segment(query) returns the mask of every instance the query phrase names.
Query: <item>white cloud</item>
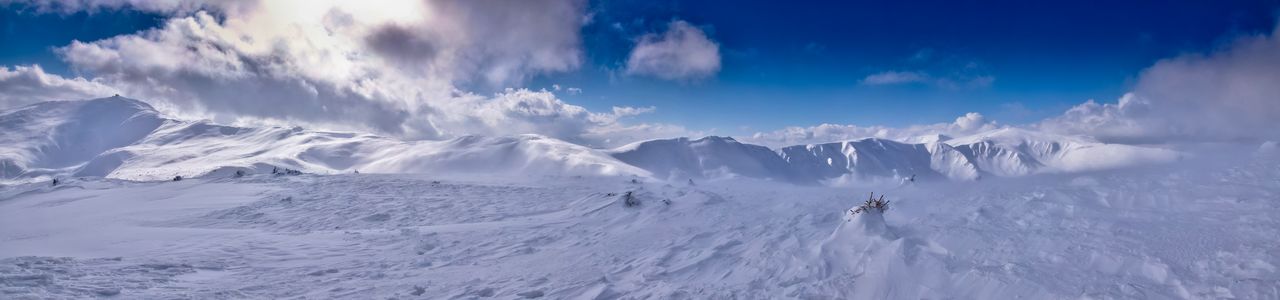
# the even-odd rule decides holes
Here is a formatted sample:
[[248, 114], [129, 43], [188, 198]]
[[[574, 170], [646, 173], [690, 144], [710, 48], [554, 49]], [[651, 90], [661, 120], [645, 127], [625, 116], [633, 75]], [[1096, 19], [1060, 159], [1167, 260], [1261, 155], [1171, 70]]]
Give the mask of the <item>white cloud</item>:
[[995, 126], [994, 121], [987, 120], [984, 116], [979, 113], [973, 112], [969, 112], [962, 116], [956, 118], [956, 120], [950, 125], [947, 127], [949, 134], [956, 134], [975, 133], [981, 131], [991, 130]]
[[580, 31], [585, 19], [585, 2], [578, 0], [539, 0], [523, 1], [478, 0], [474, 1], [413, 1], [423, 3], [415, 11], [419, 11], [426, 16], [412, 22], [386, 22], [369, 25], [366, 41], [369, 47], [375, 52], [399, 65], [425, 71], [431, 76], [446, 76], [456, 82], [478, 79], [495, 86], [521, 82], [532, 74], [573, 70], [581, 66], [582, 56]]
[[626, 74], [653, 76], [660, 79], [681, 81], [702, 79], [713, 75], [721, 69], [721, 58], [718, 44], [708, 38], [702, 30], [684, 21], [677, 20], [670, 23], [666, 32], [662, 34], [647, 34], [639, 38], [636, 46], [632, 50], [626, 63]]
[[[1116, 103], [1100, 104], [1091, 100], [1070, 109], [1060, 116], [1048, 119], [1036, 125], [1040, 128], [1049, 131], [1062, 133], [1090, 135], [1104, 141], [1115, 142], [1151, 140], [1156, 133], [1151, 127], [1161, 118], [1150, 114], [1150, 102], [1130, 93], [1125, 95]], [[1167, 136], [1161, 136], [1160, 139], [1168, 138]], [[1161, 135], [1168, 133], [1157, 133]]]
[[869, 85], [881, 85], [900, 84], [921, 82], [925, 82], [931, 80], [929, 76], [921, 72], [901, 71], [888, 71], [869, 75], [862, 80], [862, 84]]
[[915, 142], [914, 138], [923, 136], [940, 134], [954, 137], [967, 135], [990, 130], [996, 129], [1000, 126], [995, 122], [987, 119], [979, 113], [971, 112], [957, 118], [951, 123], [941, 123], [926, 125], [917, 125], [900, 128], [881, 126], [868, 126], [829, 124], [823, 124], [807, 127], [789, 127], [770, 132], [757, 132], [752, 136], [742, 140], [773, 147], [846, 141], [864, 138], [881, 138], [902, 141]]
[[38, 64], [28, 66], [0, 66], [0, 108], [19, 106], [42, 101], [61, 100], [75, 100], [89, 98], [109, 96], [118, 92], [117, 91], [96, 81], [92, 81], [81, 77], [67, 78], [58, 75], [46, 73]]
[[994, 83], [995, 77], [988, 75], [965, 75], [959, 74], [947, 77], [942, 77], [934, 76], [922, 71], [886, 71], [869, 75], [859, 82], [860, 84], [869, 86], [886, 85], [915, 84], [926, 84], [937, 87], [949, 89], [970, 88], [984, 88], [989, 87]]
[[1117, 103], [1101, 104], [1090, 101], [1075, 107], [1060, 116], [1042, 122], [1039, 127], [1052, 131], [1092, 135], [1107, 141], [1144, 143], [1151, 142], [1280, 139], [1280, 91], [1280, 38], [1279, 27], [1270, 35], [1247, 36], [1237, 39], [1226, 47], [1205, 55], [1193, 54], [1162, 60], [1142, 72], [1133, 91], [1120, 99]]
[[623, 106], [625, 107], [614, 106], [612, 109], [612, 116], [617, 117], [623, 117], [632, 116], [649, 113], [656, 111], [656, 107], [651, 106], [647, 107], [631, 107]]
[[[273, 28], [272, 23], [288, 21], [233, 17], [221, 22], [202, 11], [193, 16], [172, 18], [160, 28], [86, 43], [77, 41], [57, 50], [66, 62], [79, 71], [96, 76], [99, 81], [122, 90], [126, 95], [165, 104], [183, 113], [228, 122], [249, 118], [267, 118], [337, 127], [386, 133], [429, 137], [436, 134], [437, 129], [410, 123], [411, 90], [395, 90], [395, 86], [408, 86], [411, 82], [407, 78], [380, 72], [375, 64], [359, 60], [352, 54], [360, 51], [340, 36], [324, 34], [320, 28], [297, 28], [295, 34], [306, 38], [289, 39], [274, 30], [287, 31], [288, 22]], [[447, 82], [423, 82], [425, 86], [447, 87]]]
[[[368, 131], [407, 138], [440, 138], [468, 134], [502, 135], [536, 133], [590, 145], [605, 146], [628, 142], [627, 138], [688, 132], [681, 127], [657, 124], [627, 125], [616, 120], [648, 110], [627, 107], [600, 114], [559, 100], [552, 92], [511, 89], [486, 97], [459, 88], [477, 83], [497, 87], [521, 84], [533, 75], [574, 70], [582, 64], [581, 25], [586, 21], [584, 0], [495, 1], [435, 1], [401, 0], [369, 5], [346, 1], [172, 1], [161, 3], [130, 1], [34, 1], [40, 9], [64, 12], [103, 9], [139, 9], [173, 15], [158, 28], [95, 41], [76, 41], [55, 51], [75, 70], [90, 79], [68, 79], [46, 74], [44, 95], [59, 95], [60, 84], [71, 98], [87, 98], [99, 88], [148, 101], [168, 113], [181, 117], [206, 118], [230, 124], [295, 124], [321, 129]], [[0, 97], [20, 95], [13, 86], [0, 87]], [[18, 69], [5, 73], [39, 74], [44, 72]], [[581, 91], [570, 87], [569, 94]]]

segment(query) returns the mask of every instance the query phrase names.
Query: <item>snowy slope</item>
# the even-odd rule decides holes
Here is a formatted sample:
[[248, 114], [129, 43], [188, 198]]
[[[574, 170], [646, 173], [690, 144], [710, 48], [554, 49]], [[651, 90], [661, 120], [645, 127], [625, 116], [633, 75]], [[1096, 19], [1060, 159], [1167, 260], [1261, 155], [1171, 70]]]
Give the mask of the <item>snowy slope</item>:
[[652, 172], [656, 177], [678, 180], [686, 178], [725, 178], [741, 176], [755, 178], [775, 179], [782, 181], [804, 182], [810, 178], [808, 173], [795, 173], [789, 164], [770, 149], [762, 146], [742, 143], [728, 137], [710, 136], [695, 140], [687, 138], [661, 139], [633, 143], [609, 151], [613, 157], [632, 165]]
[[228, 176], [238, 170], [259, 174], [280, 167], [321, 174], [348, 173], [358, 171], [384, 173], [446, 173], [520, 177], [550, 175], [624, 176], [631, 175], [681, 181], [687, 178], [722, 178], [747, 177], [806, 184], [897, 180], [914, 175], [921, 179], [975, 180], [985, 175], [1009, 177], [1046, 173], [1091, 171], [1174, 161], [1181, 157], [1178, 152], [1158, 148], [1105, 144], [1083, 137], [1060, 136], [1014, 128], [1005, 128], [958, 138], [939, 135], [927, 135], [911, 139], [914, 143], [871, 138], [853, 141], [785, 147], [777, 151], [723, 137], [661, 139], [639, 142], [609, 150], [594, 149], [543, 136], [525, 135], [502, 137], [466, 136], [440, 141], [405, 141], [368, 134], [323, 132], [281, 127], [248, 128], [219, 125], [203, 121], [184, 121], [165, 119], [146, 103], [117, 96], [85, 101], [45, 102], [0, 114], [0, 182], [16, 183], [62, 176], [87, 176], [142, 180], [162, 180], [180, 176]]
[[1130, 166], [1171, 162], [1179, 160], [1182, 155], [1175, 151], [1166, 149], [1102, 143], [1086, 137], [1057, 135], [1010, 127], [945, 141], [964, 155], [983, 172], [999, 176], [1020, 176], [1039, 173], [1074, 172], [1121, 168]]
[[0, 113], [0, 180], [24, 177], [34, 177], [72, 172], [91, 159], [108, 150], [132, 144], [144, 138], [164, 122], [150, 106], [137, 101], [116, 97], [86, 101], [68, 101], [44, 102]]
[[[647, 171], [623, 163], [598, 150], [539, 135], [526, 134], [512, 137], [465, 136], [443, 141], [425, 141], [406, 144], [402, 147], [387, 147], [373, 156], [380, 158], [370, 160], [362, 167], [370, 171], [382, 173], [453, 173], [503, 175], [517, 177], [543, 175], [602, 175], [619, 176], [623, 175], [650, 176]], [[342, 157], [340, 152], [336, 157]]]
[[16, 182], [53, 176], [92, 176], [138, 180], [162, 180], [180, 176], [189, 177], [206, 175], [227, 176], [239, 169], [252, 173], [270, 172], [274, 167], [295, 169], [310, 173], [328, 174], [353, 172], [478, 174], [515, 177], [549, 175], [649, 175], [646, 171], [627, 165], [597, 150], [550, 138], [533, 135], [494, 137], [467, 136], [443, 141], [403, 141], [374, 135], [309, 131], [298, 128], [244, 128], [212, 124], [205, 121], [180, 121], [161, 118], [144, 102], [119, 97], [85, 101], [47, 102], [19, 109], [0, 116], [0, 139], [7, 146], [0, 146], [0, 156], [5, 167], [1, 180]]
[[[1182, 164], [1076, 175], [1050, 174], [1014, 178], [992, 177], [979, 181], [876, 185], [851, 188], [800, 186], [746, 178], [700, 182], [693, 186], [584, 177], [534, 181], [452, 180], [445, 174], [344, 174], [328, 176], [249, 176], [237, 179], [198, 179], [175, 182], [129, 182], [106, 179], [71, 179], [56, 188], [40, 183], [0, 188], [0, 299], [70, 299], [110, 297], [124, 299], [332, 299], [1085, 299], [1278, 299], [1280, 282], [1280, 201], [1280, 161], [1273, 158], [1242, 163]], [[881, 214], [849, 214], [871, 192], [887, 195], [891, 209]], [[637, 199], [639, 206], [623, 205], [627, 191]]]
[[[169, 178], [175, 175], [198, 176], [215, 172], [228, 174], [234, 170], [245, 170], [258, 173], [268, 172], [275, 166], [300, 170], [309, 173], [328, 174], [353, 172], [483, 174], [499, 176], [582, 175], [648, 175], [644, 171], [619, 162], [595, 150], [558, 140], [534, 135], [503, 137], [464, 136], [448, 140], [406, 142], [379, 136], [307, 131], [295, 128], [238, 128], [202, 123], [171, 122], [137, 144], [113, 150], [95, 159], [79, 175], [145, 180]], [[119, 163], [115, 167], [97, 168]]]

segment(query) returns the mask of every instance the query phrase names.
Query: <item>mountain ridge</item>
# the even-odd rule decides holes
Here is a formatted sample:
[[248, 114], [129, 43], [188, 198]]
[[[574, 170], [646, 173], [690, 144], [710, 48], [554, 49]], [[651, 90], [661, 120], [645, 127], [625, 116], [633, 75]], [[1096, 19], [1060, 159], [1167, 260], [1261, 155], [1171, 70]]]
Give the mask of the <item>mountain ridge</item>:
[[709, 136], [696, 139], [685, 137], [640, 141], [611, 149], [595, 149], [536, 134], [495, 137], [470, 135], [435, 141], [406, 141], [363, 133], [311, 131], [296, 127], [239, 127], [164, 118], [151, 106], [142, 101], [117, 96], [90, 100], [44, 102], [0, 112], [0, 181], [21, 182], [60, 176], [94, 176], [136, 180], [161, 180], [178, 176], [215, 175], [237, 171], [258, 173], [284, 167], [310, 173], [329, 174], [361, 171], [380, 173], [436, 173], [523, 176], [639, 176], [663, 180], [712, 179], [747, 177], [803, 184], [889, 179], [952, 180], [977, 180], [985, 176], [1008, 177], [1057, 172], [1075, 172], [1178, 160], [1179, 153], [1164, 149], [1102, 143], [1083, 137], [1063, 136], [1008, 127], [964, 137], [929, 135], [909, 141], [869, 138], [838, 142], [788, 146], [775, 149], [738, 141], [731, 137]]

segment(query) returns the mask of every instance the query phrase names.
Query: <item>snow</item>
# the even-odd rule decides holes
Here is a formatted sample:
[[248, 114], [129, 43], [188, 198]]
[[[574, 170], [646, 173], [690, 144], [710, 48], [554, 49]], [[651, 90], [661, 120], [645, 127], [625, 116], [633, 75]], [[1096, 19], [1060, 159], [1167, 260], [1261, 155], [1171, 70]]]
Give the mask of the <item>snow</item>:
[[0, 178], [35, 177], [50, 174], [65, 173], [69, 170], [105, 151], [134, 143], [159, 126], [162, 121], [151, 107], [136, 101], [119, 98], [105, 98], [91, 101], [72, 101], [44, 102], [5, 112], [0, 113], [0, 146], [0, 174]]
[[[1280, 220], [1280, 159], [1274, 142], [1171, 148], [1109, 144], [1090, 139], [1008, 127], [964, 137], [927, 136], [907, 142], [875, 138], [772, 149], [721, 137], [663, 139], [639, 142], [615, 149], [594, 149], [539, 135], [467, 136], [435, 141], [405, 141], [374, 135], [276, 127], [246, 128], [164, 118], [143, 102], [116, 97], [88, 101], [40, 103], [0, 114], [0, 299], [119, 297], [123, 299], [219, 298], [390, 298], [705, 299], [746, 298], [857, 299], [1280, 298]], [[889, 210], [851, 214], [872, 191], [891, 201]], [[269, 174], [277, 167], [301, 170], [301, 175]], [[624, 205], [629, 195], [640, 205]]]
[[1021, 176], [1040, 173], [1052, 173], [1075, 172], [1123, 168], [1137, 166], [1175, 162], [1184, 158], [1185, 154], [1172, 150], [1160, 148], [1101, 143], [1091, 138], [1051, 134], [1010, 127], [945, 141], [962, 153], [984, 173], [1000, 176]]
[[47, 102], [0, 113], [0, 130], [0, 184], [44, 181], [60, 177], [98, 177], [148, 181], [205, 176], [226, 177], [236, 173], [269, 173], [272, 169], [285, 168], [316, 174], [366, 173], [461, 174], [513, 177], [538, 176], [634, 176], [664, 180], [754, 178], [801, 184], [843, 184], [877, 181], [894, 182], [909, 178], [972, 181], [987, 176], [1012, 177], [1046, 173], [1070, 173], [1177, 162], [1185, 154], [1170, 149], [1101, 143], [1085, 137], [1055, 135], [1008, 127], [965, 137], [952, 138], [941, 135], [920, 136], [915, 143], [872, 138], [834, 143], [792, 146], [774, 150], [761, 146], [742, 143], [728, 137], [681, 138], [644, 141], [609, 150], [590, 148], [545, 136], [529, 135], [497, 137], [467, 136], [435, 141], [405, 141], [368, 134], [314, 131], [280, 127], [249, 128], [220, 125], [204, 121], [183, 121], [164, 118], [144, 102], [118, 96], [84, 101]]
[[782, 181], [803, 181], [782, 158], [766, 147], [741, 143], [731, 138], [711, 136], [695, 140], [684, 138], [651, 140], [629, 144], [610, 151], [612, 156], [624, 162], [644, 169], [661, 178], [668, 178], [677, 181], [689, 178], [729, 178], [741, 176], [755, 178], [770, 178]]
[[[1230, 165], [1172, 166], [962, 182], [941, 181], [840, 187], [804, 186], [747, 178], [701, 181], [694, 185], [595, 177], [531, 178], [502, 180], [402, 174], [354, 174], [192, 179], [176, 182], [135, 182], [107, 179], [69, 180], [56, 187], [36, 183], [4, 187], [0, 198], [0, 298], [68, 298], [113, 295], [125, 298], [406, 298], [540, 297], [552, 299], [611, 298], [956, 298], [972, 299], [1057, 298], [1271, 299], [1280, 296], [1279, 233], [1280, 160], [1256, 158]], [[848, 214], [868, 193], [887, 194], [891, 209], [883, 213]], [[622, 193], [632, 191], [641, 204], [635, 208], [622, 205]]]
[[941, 143], [921, 144], [908, 144], [884, 139], [868, 138], [857, 141], [786, 147], [780, 150], [781, 155], [798, 169], [797, 173], [808, 174], [823, 174], [824, 179], [843, 176], [851, 174], [857, 178], [874, 178], [878, 177], [903, 178], [918, 176], [922, 179], [934, 179], [973, 180], [978, 178], [978, 170], [961, 154], [949, 146]]
[[547, 175], [648, 176], [648, 172], [621, 162], [597, 150], [538, 135], [502, 137], [465, 136], [442, 141], [406, 141], [366, 134], [308, 131], [300, 128], [246, 128], [218, 125], [203, 121], [181, 121], [162, 118], [146, 103], [117, 96], [86, 101], [47, 102], [0, 114], [0, 139], [6, 146], [0, 147], [0, 165], [4, 166], [0, 181], [17, 183], [49, 180], [54, 177], [101, 177], [134, 180], [167, 180], [174, 177], [226, 176], [240, 170], [250, 173], [268, 173], [274, 168], [288, 168], [316, 174], [350, 173], [355, 171], [389, 173], [462, 173], [489, 176], [495, 174], [518, 177]]

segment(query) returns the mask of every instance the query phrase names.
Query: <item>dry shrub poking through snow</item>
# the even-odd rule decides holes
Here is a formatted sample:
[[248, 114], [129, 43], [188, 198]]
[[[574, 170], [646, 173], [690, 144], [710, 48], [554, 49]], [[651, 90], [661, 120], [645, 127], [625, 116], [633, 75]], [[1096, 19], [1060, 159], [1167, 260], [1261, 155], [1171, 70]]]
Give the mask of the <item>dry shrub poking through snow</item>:
[[625, 206], [630, 207], [639, 206], [640, 204], [638, 200], [633, 196], [633, 192], [629, 191], [625, 193], [623, 197]]
[[890, 201], [884, 200], [884, 195], [881, 195], [878, 199], [874, 197], [874, 192], [872, 192], [870, 197], [864, 204], [857, 207], [851, 210], [852, 214], [856, 214], [864, 212], [870, 213], [874, 210], [875, 212], [882, 213], [889, 209], [888, 205]]

